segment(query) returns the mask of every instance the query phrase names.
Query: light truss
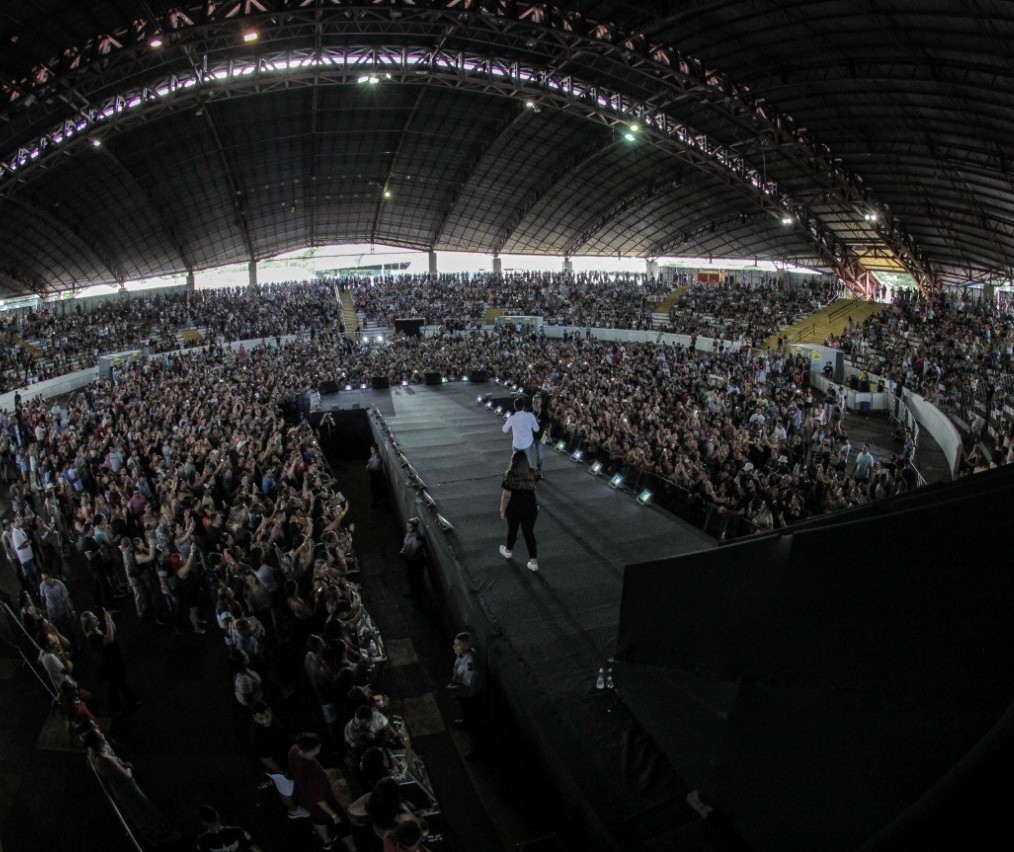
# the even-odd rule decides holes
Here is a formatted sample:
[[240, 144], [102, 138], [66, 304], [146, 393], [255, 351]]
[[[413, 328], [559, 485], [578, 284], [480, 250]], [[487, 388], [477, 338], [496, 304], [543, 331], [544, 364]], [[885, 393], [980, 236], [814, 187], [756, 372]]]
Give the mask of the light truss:
[[[288, 85], [310, 70], [320, 83], [349, 82], [350, 64], [400, 75], [399, 82], [421, 82], [410, 75], [423, 74], [436, 83], [509, 96], [542, 95], [540, 103], [614, 125], [633, 120], [642, 121], [652, 141], [749, 196], [758, 206], [779, 218], [785, 210], [801, 223], [821, 258], [847, 278], [856, 266], [848, 245], [853, 233], [875, 238], [892, 250], [917, 281], [930, 284], [936, 278], [915, 244], [886, 208], [878, 207], [878, 227], [863, 229], [863, 213], [876, 206], [859, 177], [848, 172], [832, 154], [742, 85], [667, 46], [653, 43], [613, 22], [592, 20], [575, 10], [550, 3], [519, 0], [431, 0], [423, 8], [408, 0], [231, 0], [183, 3], [157, 20], [139, 18], [58, 58], [5, 88], [16, 147], [0, 162], [0, 185], [15, 172], [24, 173], [70, 139], [101, 125], [126, 126], [132, 113], [154, 114], [147, 108], [191, 90], [237, 93], [244, 76], [257, 82], [252, 91], [270, 91], [270, 75], [285, 74]], [[677, 107], [693, 100], [736, 124], [738, 138], [725, 143], [679, 120]], [[812, 189], [789, 192], [757, 167], [767, 152], [809, 179]], [[235, 60], [238, 33], [247, 26], [259, 28], [257, 60]], [[57, 86], [94, 106], [68, 117], [68, 105], [45, 97]], [[203, 60], [196, 72], [178, 61], [184, 45], [189, 55], [199, 52]], [[266, 56], [260, 49], [271, 44], [314, 45], [311, 49], [295, 47]], [[820, 193], [835, 224], [825, 221], [823, 209], [802, 200]], [[59, 127], [39, 125], [46, 115], [61, 118]], [[156, 54], [148, 45], [156, 34], [165, 44]], [[165, 67], [176, 62], [176, 74], [165, 79]], [[419, 44], [444, 45], [439, 49], [419, 49]], [[397, 47], [371, 44], [379, 39]]]

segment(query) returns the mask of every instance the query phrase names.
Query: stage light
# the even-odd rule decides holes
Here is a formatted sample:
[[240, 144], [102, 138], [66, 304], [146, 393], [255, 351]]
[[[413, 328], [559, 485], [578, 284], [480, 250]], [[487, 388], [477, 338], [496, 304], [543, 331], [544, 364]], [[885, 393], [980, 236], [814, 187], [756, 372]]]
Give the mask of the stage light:
[[634, 133], [629, 131], [624, 133], [624, 137], [627, 141], [631, 142], [636, 141], [636, 137]]
[[153, 48], [157, 48], [161, 47], [163, 43], [161, 37], [155, 36], [149, 41], [149, 45]]
[[556, 451], [561, 453], [565, 453], [567, 449], [566, 441], [562, 439], [556, 443], [555, 447]]
[[442, 383], [446, 383], [448, 382], [448, 378], [446, 377], [442, 377]]
[[601, 461], [596, 461], [589, 467], [588, 472], [593, 475], [599, 475], [602, 471], [604, 466]]
[[792, 217], [789, 215], [783, 215], [780, 222], [784, 225], [791, 225], [793, 221]]
[[392, 196], [391, 190], [385, 189], [383, 192], [383, 197], [386, 199], [390, 199]]
[[583, 460], [584, 454], [580, 449], [573, 451], [570, 457], [573, 462], [579, 462]]
[[350, 384], [346, 384], [345, 386], [345, 390], [347, 391], [351, 391], [352, 389], [352, 385]]
[[479, 404], [483, 404], [484, 400], [482, 396], [481, 395], [476, 398], [476, 403]]
[[496, 414], [499, 415], [503, 414], [503, 407], [501, 406], [497, 406], [495, 410]]
[[246, 43], [251, 43], [257, 40], [259, 36], [258, 32], [255, 30], [248, 30], [243, 33], [243, 41]]
[[493, 406], [493, 404], [491, 400], [487, 400], [485, 404], [486, 409], [492, 410]]
[[648, 505], [652, 500], [653, 494], [649, 489], [645, 489], [640, 492], [637, 498], [637, 502], [642, 505]]
[[93, 138], [92, 141], [92, 145], [95, 147], [99, 147], [103, 144], [101, 140], [97, 138]]
[[612, 488], [617, 489], [621, 488], [623, 485], [624, 479], [621, 474], [617, 473], [618, 474], [614, 474], [609, 483]]
[[873, 222], [877, 221], [879, 217], [877, 212], [872, 211], [864, 214], [864, 219], [867, 221]]
[[369, 386], [365, 383], [363, 383], [360, 385], [360, 389], [365, 389]]
[[465, 382], [469, 382], [470, 381], [469, 377], [465, 376], [461, 378], [461, 381]]
[[427, 506], [432, 508], [436, 506], [436, 502], [428, 492], [424, 490], [421, 495], [423, 500]]
[[450, 521], [437, 512], [436, 519], [437, 523], [442, 532], [446, 532], [453, 531], [454, 528]]
[[410, 383], [406, 380], [402, 380], [401, 385], [403, 387], [407, 387], [409, 384]]
[[376, 342], [380, 343], [384, 343], [384, 339], [382, 335], [378, 335], [376, 338]]
[[510, 412], [506, 412], [503, 414], [503, 418], [505, 421], [509, 419], [511, 415]]
[[534, 101], [531, 100], [527, 100], [525, 106], [529, 109], [534, 109], [536, 105], [535, 105]]

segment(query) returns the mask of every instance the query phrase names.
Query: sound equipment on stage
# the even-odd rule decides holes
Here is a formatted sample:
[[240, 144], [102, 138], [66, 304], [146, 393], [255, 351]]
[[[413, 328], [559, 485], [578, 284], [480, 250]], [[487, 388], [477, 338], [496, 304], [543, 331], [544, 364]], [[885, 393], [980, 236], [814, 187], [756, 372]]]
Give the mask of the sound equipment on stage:
[[404, 333], [413, 336], [420, 336], [422, 328], [425, 322], [424, 318], [405, 318], [397, 319], [396, 317], [394, 325], [395, 331]]
[[321, 383], [319, 390], [322, 395], [328, 395], [338, 393], [340, 389], [339, 383], [331, 380], [328, 380]]
[[442, 384], [442, 376], [440, 372], [424, 372], [425, 385], [438, 385]]
[[372, 387], [374, 390], [385, 389], [389, 389], [389, 380], [387, 376], [374, 376], [372, 379]]
[[488, 373], [484, 370], [474, 370], [469, 375], [469, 381], [473, 383], [479, 383], [488, 382]]

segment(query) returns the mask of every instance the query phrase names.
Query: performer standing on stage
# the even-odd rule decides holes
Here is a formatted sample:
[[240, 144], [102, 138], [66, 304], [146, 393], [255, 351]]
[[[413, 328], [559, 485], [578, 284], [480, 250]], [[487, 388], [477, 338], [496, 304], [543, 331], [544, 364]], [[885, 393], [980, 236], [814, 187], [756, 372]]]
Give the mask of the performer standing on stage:
[[500, 517], [508, 522], [507, 544], [499, 547], [500, 554], [507, 559], [512, 559], [512, 550], [517, 538], [519, 526], [524, 538], [529, 555], [527, 566], [533, 573], [539, 570], [537, 561], [537, 548], [534, 532], [534, 526], [538, 513], [538, 507], [535, 494], [536, 484], [535, 472], [530, 467], [527, 450], [518, 450], [514, 453], [502, 484], [502, 492], [500, 504]]
[[539, 481], [543, 479], [543, 469], [545, 445], [549, 439], [550, 425], [550, 419], [548, 403], [546, 397], [541, 393], [537, 393], [532, 399], [532, 412], [537, 421], [539, 427], [534, 436], [534, 442], [532, 448], [532, 453], [536, 458], [530, 457], [529, 461], [536, 466], [536, 476]]
[[539, 422], [531, 412], [525, 410], [525, 404], [523, 398], [518, 398], [514, 403], [515, 412], [507, 418], [502, 428], [503, 433], [511, 432], [512, 438], [512, 447], [515, 452], [522, 451], [527, 455], [532, 447], [535, 435], [539, 430]]

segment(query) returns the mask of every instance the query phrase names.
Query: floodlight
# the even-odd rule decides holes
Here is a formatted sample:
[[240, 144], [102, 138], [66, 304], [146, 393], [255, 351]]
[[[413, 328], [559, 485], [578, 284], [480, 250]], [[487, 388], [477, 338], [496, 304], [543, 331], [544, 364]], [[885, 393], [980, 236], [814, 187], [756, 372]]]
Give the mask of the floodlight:
[[476, 403], [479, 404], [483, 404], [484, 400], [482, 395], [481, 395], [476, 398]]
[[579, 462], [583, 460], [584, 454], [582, 450], [578, 449], [573, 452], [570, 457], [572, 461]]
[[428, 492], [429, 491], [422, 490], [421, 496], [423, 500], [427, 506], [432, 508], [436, 506], [436, 502]]
[[257, 40], [259, 33], [255, 30], [248, 30], [243, 33], [243, 41], [246, 43], [251, 43]]
[[567, 449], [566, 441], [562, 439], [556, 443], [555, 448], [559, 453], [565, 453]]
[[155, 36], [150, 40], [149, 44], [152, 48], [156, 48], [161, 47], [163, 43], [161, 38], [159, 36]]
[[406, 380], [402, 380], [401, 385], [403, 387], [407, 387], [409, 384], [410, 383]]
[[864, 220], [874, 222], [878, 220], [878, 212], [872, 211], [865, 214], [864, 216]]
[[392, 197], [392, 193], [389, 189], [385, 189], [383, 192], [383, 196], [385, 199], [389, 199]]
[[492, 400], [487, 400], [485, 404], [486, 409], [492, 410], [493, 406]]
[[368, 387], [367, 383], [363, 383], [360, 385], [360, 389], [365, 389]]
[[453, 531], [454, 528], [450, 521], [437, 512], [436, 519], [437, 523], [442, 532], [446, 532]]
[[352, 385], [350, 384], [346, 384], [345, 386], [345, 390], [347, 391], [351, 391], [352, 389]]
[[446, 383], [448, 382], [448, 378], [446, 377], [442, 377], [442, 383]]
[[640, 492], [637, 498], [637, 502], [642, 505], [648, 505], [652, 500], [653, 494], [649, 489], [645, 489]]
[[385, 340], [384, 339], [382, 335], [378, 335], [376, 338], [376, 342], [381, 343]]
[[599, 475], [602, 471], [604, 467], [601, 461], [596, 461], [589, 467], [588, 472], [594, 475]]
[[92, 145], [95, 147], [99, 147], [103, 144], [101, 140], [97, 138], [93, 138], [92, 141]]
[[609, 483], [612, 488], [617, 489], [621, 488], [623, 485], [624, 479], [622, 475], [618, 473], [614, 474]]
[[780, 222], [784, 225], [791, 225], [793, 221], [792, 217], [789, 215], [783, 215]]
[[632, 142], [636, 140], [636, 137], [634, 133], [629, 131], [624, 133], [624, 137], [627, 141]]
[[503, 407], [498, 405], [495, 410], [496, 414], [499, 415], [503, 414]]
[[469, 382], [470, 380], [468, 376], [463, 376], [461, 379], [461, 381], [465, 382]]

